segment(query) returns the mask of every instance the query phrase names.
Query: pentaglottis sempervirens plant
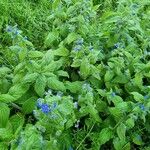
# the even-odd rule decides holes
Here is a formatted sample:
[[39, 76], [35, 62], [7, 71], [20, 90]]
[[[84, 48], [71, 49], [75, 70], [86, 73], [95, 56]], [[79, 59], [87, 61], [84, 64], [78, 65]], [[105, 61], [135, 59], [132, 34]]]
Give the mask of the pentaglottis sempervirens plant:
[[[36, 49], [30, 40], [24, 34], [25, 30], [19, 30], [19, 26], [9, 25], [3, 30], [12, 42], [11, 46], [2, 45], [6, 52], [4, 55], [4, 49], [0, 55], [0, 61], [1, 62], [0, 75], [0, 149], [23, 150], [29, 150], [33, 149], [40, 150], [97, 150], [101, 149], [130, 150], [134, 149], [149, 150], [150, 132], [150, 86], [149, 37], [149, 32], [148, 28], [149, 22], [149, 2], [145, 0], [141, 1], [120, 0], [116, 1], [68, 0], [55, 0], [49, 2], [50, 8], [46, 23], [50, 22], [49, 28], [43, 44], [43, 49]], [[43, 6], [45, 1], [43, 0]]]

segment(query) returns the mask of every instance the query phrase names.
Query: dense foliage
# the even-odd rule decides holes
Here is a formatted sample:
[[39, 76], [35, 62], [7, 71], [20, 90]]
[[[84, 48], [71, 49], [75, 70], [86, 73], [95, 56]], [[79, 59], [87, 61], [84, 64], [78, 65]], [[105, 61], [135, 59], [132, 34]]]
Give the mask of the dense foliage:
[[149, 28], [150, 24], [150, 1], [146, 0], [51, 0], [16, 0], [10, 1], [0, 0], [0, 21], [0, 92], [0, 150], [101, 150], [150, 150], [150, 49], [150, 32]]

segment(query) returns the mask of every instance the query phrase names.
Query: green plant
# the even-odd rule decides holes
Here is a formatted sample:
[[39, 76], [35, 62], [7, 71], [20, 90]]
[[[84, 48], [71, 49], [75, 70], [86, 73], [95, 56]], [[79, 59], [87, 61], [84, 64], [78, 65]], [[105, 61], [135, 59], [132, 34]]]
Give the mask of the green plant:
[[[6, 54], [2, 51], [0, 74], [0, 137], [0, 145], [4, 150], [9, 148], [12, 150], [29, 150], [33, 149], [42, 150], [50, 149], [61, 150], [73, 149], [80, 150], [87, 150], [112, 149], [119, 150], [142, 149], [149, 150], [150, 130], [149, 131], [150, 114], [150, 84], [149, 41], [149, 30], [146, 29], [149, 24], [148, 16], [149, 14], [148, 4], [150, 3], [145, 0], [141, 1], [122, 0], [114, 1], [99, 1], [73, 0], [56, 0], [50, 3], [49, 15], [46, 19], [46, 27], [48, 24], [48, 32], [43, 43], [42, 51], [35, 48], [32, 43], [23, 34], [25, 30], [18, 30], [19, 26], [13, 26], [7, 25], [5, 34], [12, 43], [9, 47], [4, 46], [6, 50]], [[30, 33], [35, 29], [31, 28]], [[46, 6], [42, 5], [41, 9]]]

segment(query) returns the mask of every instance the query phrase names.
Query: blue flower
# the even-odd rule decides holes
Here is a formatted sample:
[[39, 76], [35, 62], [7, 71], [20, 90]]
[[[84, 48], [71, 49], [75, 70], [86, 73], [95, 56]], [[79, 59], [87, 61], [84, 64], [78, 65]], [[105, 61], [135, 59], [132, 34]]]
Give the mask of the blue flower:
[[12, 32], [12, 27], [11, 26], [7, 26], [6, 28], [6, 32]]
[[57, 103], [55, 102], [53, 102], [52, 107], [54, 110], [57, 106]]
[[149, 98], [148, 94], [147, 96], [146, 94], [144, 97], [145, 100]]
[[94, 47], [92, 46], [90, 46], [89, 49], [91, 51], [93, 51]]
[[116, 94], [117, 93], [113, 92], [111, 94], [112, 97], [116, 96]]
[[117, 42], [115, 45], [114, 43], [114, 47], [117, 49], [119, 46], [119, 44]]
[[83, 43], [83, 38], [82, 38], [76, 41], [77, 46], [78, 45], [82, 45]]
[[37, 100], [37, 107], [41, 108], [43, 101], [42, 100], [44, 99], [40, 98]]
[[77, 110], [78, 106], [78, 102], [74, 102], [74, 108], [76, 108]]
[[77, 47], [76, 45], [73, 49], [75, 50], [73, 51], [77, 51], [81, 50], [81, 46], [79, 45]]
[[63, 92], [59, 91], [58, 91], [56, 96], [60, 98], [63, 96]]
[[141, 105], [139, 106], [141, 110], [145, 111], [145, 106], [143, 104], [139, 104]]
[[74, 149], [70, 146], [68, 150], [72, 150]]
[[42, 104], [41, 109], [43, 113], [48, 114], [50, 111], [49, 105], [47, 104]]

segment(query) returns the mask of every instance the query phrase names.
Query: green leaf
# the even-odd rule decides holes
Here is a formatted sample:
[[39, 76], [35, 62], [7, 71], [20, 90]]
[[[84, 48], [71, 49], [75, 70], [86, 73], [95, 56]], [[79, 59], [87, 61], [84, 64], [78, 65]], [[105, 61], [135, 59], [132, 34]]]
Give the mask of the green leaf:
[[113, 139], [113, 143], [115, 150], [122, 150], [122, 148], [125, 144], [125, 141], [121, 140], [117, 137]]
[[64, 47], [62, 47], [58, 48], [58, 49], [53, 51], [54, 55], [59, 56], [68, 56], [69, 55], [69, 51]]
[[136, 133], [133, 137], [133, 142], [137, 145], [142, 145], [143, 143], [141, 136], [137, 134]]
[[32, 74], [28, 74], [24, 77], [23, 82], [24, 83], [29, 83], [33, 82], [37, 79], [38, 73], [30, 73]]
[[102, 145], [109, 141], [112, 137], [113, 139], [113, 131], [109, 128], [105, 128], [103, 129], [102, 129], [99, 135], [99, 138], [98, 139], [100, 143], [100, 145]]
[[52, 43], [58, 39], [59, 33], [57, 31], [53, 31], [49, 33], [44, 43], [46, 47], [48, 47], [52, 45]]
[[5, 128], [0, 128], [0, 140], [11, 140], [12, 136], [13, 137], [12, 131], [9, 127], [9, 129]]
[[90, 68], [90, 64], [87, 58], [83, 58], [81, 62], [80, 68], [80, 72], [81, 76], [84, 76], [82, 77], [86, 79], [90, 74], [90, 70], [91, 72]]
[[87, 113], [88, 111], [91, 116], [91, 118], [92, 118], [97, 122], [102, 122], [102, 121], [99, 115], [97, 110], [92, 106], [94, 105], [91, 105], [87, 106]]
[[111, 79], [112, 81], [112, 79], [114, 76], [114, 72], [109, 70], [107, 70], [105, 76], [104, 75], [104, 80], [105, 82], [109, 82]]
[[122, 74], [120, 74], [120, 75], [114, 78], [113, 81], [115, 83], [119, 83], [124, 84], [128, 82], [129, 80], [127, 76]]
[[61, 70], [59, 70], [59, 72], [58, 70], [56, 74], [59, 76], [61, 76], [69, 78], [69, 76], [68, 72]]
[[12, 96], [8, 94], [1, 94], [0, 97], [0, 102], [4, 102], [7, 103], [15, 101], [16, 99]]
[[29, 85], [19, 83], [15, 85], [10, 88], [8, 94], [12, 95], [15, 99], [18, 99], [19, 98], [28, 91], [29, 87]]
[[8, 150], [8, 145], [4, 142], [0, 142], [0, 150]]
[[111, 114], [112, 115], [113, 115], [116, 120], [117, 121], [121, 120], [119, 119], [123, 117], [123, 114], [121, 110], [115, 107], [111, 107], [113, 108], [109, 108], [109, 110]]
[[47, 80], [48, 84], [47, 82], [49, 88], [56, 90], [65, 91], [66, 89], [64, 83], [60, 81], [56, 78], [55, 77], [52, 77], [48, 78], [48, 82]]
[[35, 109], [36, 101], [36, 97], [32, 97], [30, 98], [23, 103], [22, 110], [25, 114], [29, 114], [33, 112], [32, 111]]
[[2, 128], [6, 127], [9, 117], [10, 113], [10, 110], [8, 106], [6, 106], [8, 105], [4, 103], [0, 103], [0, 128]]
[[119, 140], [125, 141], [126, 137], [125, 135], [126, 133], [126, 127], [123, 123], [119, 123], [121, 124], [117, 127], [117, 131], [118, 137], [121, 139]]
[[81, 91], [82, 83], [81, 81], [69, 82], [68, 80], [65, 84], [66, 88], [67, 89], [71, 92], [73, 93], [77, 93], [77, 92]]
[[52, 4], [52, 10], [55, 11], [53, 10], [57, 9], [61, 2], [60, 0], [54, 0]]
[[129, 142], [123, 146], [122, 150], [131, 150], [131, 147]]
[[78, 37], [79, 36], [75, 33], [73, 32], [69, 34], [66, 39], [67, 44], [69, 44], [76, 40]]
[[131, 93], [134, 97], [135, 100], [139, 102], [142, 102], [144, 98], [142, 97], [144, 96], [137, 92], [131, 92]]
[[36, 80], [34, 87], [34, 89], [39, 96], [42, 97], [44, 95], [46, 84], [46, 77], [44, 75], [40, 74]]
[[12, 116], [11, 117], [9, 120], [10, 124], [12, 125], [12, 129], [14, 134], [19, 134], [17, 133], [21, 130], [18, 131], [18, 128], [19, 130], [21, 126], [22, 127], [24, 123], [25, 120], [23, 116], [19, 113], [16, 114]]
[[134, 124], [134, 119], [132, 118], [130, 118], [126, 120], [126, 126], [130, 129], [134, 127], [135, 123]]
[[41, 58], [45, 55], [41, 52], [39, 51], [29, 51], [28, 54], [29, 57], [32, 58]]

